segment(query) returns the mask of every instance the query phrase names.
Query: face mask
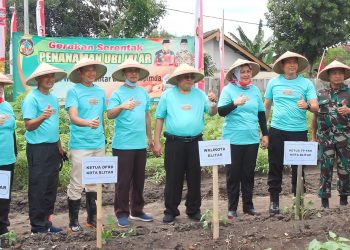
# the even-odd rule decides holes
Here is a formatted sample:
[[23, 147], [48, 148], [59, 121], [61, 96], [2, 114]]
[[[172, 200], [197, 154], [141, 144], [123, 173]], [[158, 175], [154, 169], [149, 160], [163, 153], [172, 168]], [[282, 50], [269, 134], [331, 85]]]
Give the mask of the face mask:
[[130, 82], [130, 81], [126, 79], [125, 82], [128, 86], [132, 87], [136, 87], [137, 86], [137, 82]]

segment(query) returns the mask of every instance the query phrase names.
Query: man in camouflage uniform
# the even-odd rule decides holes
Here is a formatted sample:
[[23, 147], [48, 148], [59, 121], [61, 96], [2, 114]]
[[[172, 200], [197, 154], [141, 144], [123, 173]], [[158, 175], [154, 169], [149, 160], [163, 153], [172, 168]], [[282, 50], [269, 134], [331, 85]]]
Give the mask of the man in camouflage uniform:
[[177, 66], [183, 63], [185, 63], [189, 65], [194, 66], [194, 58], [193, 54], [188, 51], [188, 43], [187, 39], [181, 39], [180, 44], [180, 51], [176, 53], [175, 62]]
[[[350, 88], [343, 82], [350, 77], [350, 67], [336, 61], [334, 61], [320, 72], [319, 78], [324, 81], [330, 82], [330, 87], [319, 90], [317, 94], [320, 110], [314, 114], [313, 124], [313, 140], [319, 142], [318, 165], [321, 169], [320, 182], [320, 187], [318, 195], [322, 200], [322, 206], [329, 209], [329, 199], [331, 196], [331, 186], [333, 169], [333, 165], [336, 165], [338, 174], [337, 187], [340, 197], [340, 205], [348, 205], [347, 197], [350, 195], [350, 149], [349, 145], [350, 141]], [[335, 159], [337, 159], [335, 164]]]

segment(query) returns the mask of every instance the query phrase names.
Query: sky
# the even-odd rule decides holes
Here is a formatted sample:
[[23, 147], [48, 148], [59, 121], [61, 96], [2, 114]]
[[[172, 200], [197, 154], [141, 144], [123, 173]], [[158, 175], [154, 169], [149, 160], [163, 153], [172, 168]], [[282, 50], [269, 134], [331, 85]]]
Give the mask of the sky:
[[[224, 9], [225, 18], [230, 19], [239, 20], [256, 23], [258, 23], [261, 18], [265, 24], [266, 22], [264, 14], [267, 12], [267, 0], [248, 0], [244, 1], [230, 0], [203, 0], [203, 15], [222, 17], [222, 13]], [[177, 12], [168, 9], [174, 9], [194, 13], [196, 0], [166, 0], [167, 13], [163, 19], [160, 22], [159, 28], [161, 28], [176, 36], [189, 35], [194, 35], [194, 15]], [[241, 26], [249, 38], [253, 39], [257, 33], [258, 27], [257, 25], [253, 25], [229, 21], [225, 21], [224, 26], [226, 36], [230, 32], [231, 32], [238, 36], [237, 27]], [[217, 29], [221, 27], [221, 20], [205, 17], [203, 19], [204, 32], [214, 29]], [[264, 27], [265, 35], [265, 39], [272, 35], [272, 31], [268, 27]]]

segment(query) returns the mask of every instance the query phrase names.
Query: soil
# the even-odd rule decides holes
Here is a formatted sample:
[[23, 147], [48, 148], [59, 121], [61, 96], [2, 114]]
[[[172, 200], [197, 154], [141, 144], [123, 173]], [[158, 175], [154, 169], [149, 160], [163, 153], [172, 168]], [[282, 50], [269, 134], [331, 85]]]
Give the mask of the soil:
[[[349, 216], [350, 212], [350, 206], [339, 206], [339, 199], [335, 189], [330, 202], [330, 209], [320, 209], [320, 200], [316, 194], [319, 184], [319, 170], [315, 168], [306, 168], [306, 186], [307, 192], [305, 198], [305, 204], [313, 203], [307, 211], [304, 221], [295, 221], [291, 209], [293, 197], [291, 193], [290, 174], [285, 172], [283, 190], [280, 197], [281, 214], [271, 217], [268, 214], [269, 196], [267, 191], [266, 176], [256, 176], [255, 180], [254, 203], [256, 210], [262, 214], [255, 217], [243, 214], [240, 206], [237, 219], [220, 226], [220, 239], [213, 241], [211, 228], [205, 230], [200, 223], [188, 219], [185, 213], [184, 200], [180, 206], [181, 215], [175, 221], [174, 225], [166, 225], [162, 223], [163, 211], [163, 185], [156, 185], [147, 180], [145, 188], [145, 212], [152, 213], [155, 222], [131, 222], [132, 232], [116, 227], [112, 238], [108, 239], [103, 249], [190, 249], [304, 249], [311, 240], [316, 239], [323, 241], [327, 240], [328, 232], [333, 231], [338, 235], [346, 238], [350, 238]], [[31, 235], [28, 214], [27, 194], [23, 192], [14, 192], [11, 206], [10, 219], [11, 223], [10, 230], [14, 230], [17, 235], [17, 249], [95, 249], [96, 244], [95, 237], [95, 231], [85, 228], [84, 232], [73, 234], [68, 231], [68, 211], [65, 192], [60, 192], [57, 198], [55, 215], [53, 219], [54, 224], [64, 228], [63, 232], [56, 234], [41, 234]], [[105, 186], [103, 196], [103, 214], [104, 222], [113, 215], [114, 186]], [[202, 213], [212, 208], [212, 179], [208, 177], [203, 177], [202, 184]], [[220, 202], [220, 214], [226, 218], [227, 208], [227, 202], [225, 178], [225, 174], [221, 171], [219, 178]], [[80, 221], [83, 226], [86, 217], [85, 208], [80, 211]], [[184, 198], [187, 190], [184, 186]]]

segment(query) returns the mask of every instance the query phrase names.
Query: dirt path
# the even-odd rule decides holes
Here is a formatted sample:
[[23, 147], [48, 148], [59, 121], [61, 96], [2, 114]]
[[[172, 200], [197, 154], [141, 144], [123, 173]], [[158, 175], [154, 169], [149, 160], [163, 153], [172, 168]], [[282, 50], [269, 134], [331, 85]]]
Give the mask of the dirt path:
[[[308, 169], [306, 179], [307, 192], [305, 202], [312, 201], [314, 208], [310, 210], [306, 220], [302, 222], [295, 222], [292, 218], [291, 210], [292, 198], [290, 191], [290, 179], [286, 173], [285, 177], [280, 207], [285, 213], [271, 218], [267, 212], [269, 201], [265, 176], [256, 176], [254, 202], [256, 210], [261, 212], [261, 216], [255, 217], [243, 215], [240, 204], [238, 212], [239, 218], [220, 227], [220, 240], [213, 242], [211, 229], [204, 230], [200, 224], [189, 220], [185, 214], [184, 201], [180, 206], [181, 215], [177, 218], [174, 225], [163, 225], [162, 220], [164, 207], [163, 202], [163, 187], [147, 183], [145, 191], [145, 198], [146, 202], [145, 211], [151, 213], [155, 219], [153, 223], [132, 222], [131, 226], [137, 235], [123, 238], [111, 238], [103, 248], [108, 249], [249, 249], [304, 249], [307, 243], [315, 238], [325, 241], [327, 233], [331, 230], [344, 237], [350, 238], [349, 216], [350, 206], [338, 207], [339, 200], [335, 190], [330, 203], [331, 209], [326, 210], [320, 209], [320, 200], [316, 195], [318, 184], [318, 169]], [[27, 209], [27, 202], [23, 193], [15, 193], [10, 217], [12, 230], [16, 231], [22, 249], [93, 249], [95, 245], [95, 239], [94, 232], [87, 230], [77, 235], [73, 235], [67, 232], [68, 217], [65, 193], [59, 193], [54, 220], [55, 225], [65, 228], [65, 232], [54, 235], [30, 235], [30, 230]], [[202, 212], [212, 208], [211, 193], [212, 182], [210, 178], [204, 178], [202, 184]], [[113, 214], [113, 189], [106, 189], [104, 193], [104, 205], [103, 209], [104, 219]], [[220, 213], [225, 216], [227, 212], [227, 205], [225, 183], [225, 176], [220, 174]], [[81, 225], [86, 219], [85, 210], [81, 209], [80, 216]]]

